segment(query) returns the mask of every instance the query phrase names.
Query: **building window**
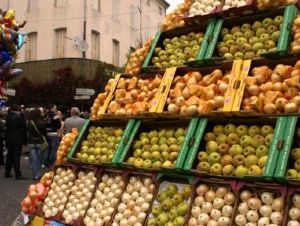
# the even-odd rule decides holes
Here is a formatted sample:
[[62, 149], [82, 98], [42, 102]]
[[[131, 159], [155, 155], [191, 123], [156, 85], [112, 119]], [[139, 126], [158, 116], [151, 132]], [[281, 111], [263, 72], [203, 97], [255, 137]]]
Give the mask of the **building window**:
[[162, 15], [163, 13], [163, 9], [160, 5], [159, 7], [159, 14]]
[[94, 30], [92, 30], [91, 39], [91, 58], [97, 60], [101, 59], [100, 58], [100, 33]]
[[151, 34], [150, 33], [152, 24], [151, 17], [148, 15], [146, 15], [145, 18], [145, 36], [146, 40]]
[[114, 20], [118, 20], [119, 18], [120, 1], [121, 0], [112, 0], [112, 19]]
[[64, 58], [65, 56], [66, 41], [67, 33], [67, 29], [65, 28], [57, 28], [59, 29], [55, 29], [54, 40], [54, 58]]
[[54, 0], [54, 7], [62, 7], [66, 6], [67, 2], [67, 0]]
[[100, 12], [101, 10], [101, 0], [92, 0], [92, 8], [95, 10]]
[[27, 39], [25, 49], [25, 61], [32, 61], [37, 60], [37, 32], [32, 32], [27, 34]]
[[137, 28], [137, 13], [138, 15], [137, 7], [133, 5], [130, 5], [130, 27], [132, 30], [136, 30]]
[[119, 61], [120, 55], [120, 44], [118, 40], [114, 39], [113, 40], [113, 48], [112, 53], [113, 51], [112, 58], [112, 64], [116, 65], [114, 66], [119, 66], [120, 60]]
[[37, 0], [28, 0], [27, 5], [28, 12], [29, 11], [31, 11], [37, 9], [39, 5], [39, 1]]

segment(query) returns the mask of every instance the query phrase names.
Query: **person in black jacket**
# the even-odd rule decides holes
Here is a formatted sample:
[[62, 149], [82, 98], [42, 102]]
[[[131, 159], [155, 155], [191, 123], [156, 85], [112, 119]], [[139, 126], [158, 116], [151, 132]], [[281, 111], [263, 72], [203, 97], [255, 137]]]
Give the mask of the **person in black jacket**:
[[56, 160], [56, 155], [59, 143], [59, 130], [61, 127], [61, 120], [59, 116], [57, 114], [57, 106], [55, 105], [50, 105], [49, 111], [48, 111], [46, 115], [47, 133], [47, 140], [49, 147], [45, 157], [45, 162], [44, 164], [48, 167], [49, 167], [53, 166]]
[[22, 117], [19, 111], [19, 107], [17, 105], [13, 105], [10, 109], [8, 114], [6, 118], [6, 123], [5, 140], [7, 148], [6, 164], [5, 169], [5, 178], [7, 178], [12, 177], [11, 172], [12, 167], [14, 167], [15, 175], [15, 179], [27, 179], [22, 174], [20, 170], [20, 162], [22, 146], [26, 140], [26, 121], [24, 117]]
[[29, 112], [29, 117], [27, 125], [28, 125], [27, 144], [28, 149], [31, 161], [31, 166], [33, 174], [33, 180], [39, 180], [41, 176], [42, 155], [43, 149], [42, 151], [43, 136], [45, 136], [46, 138], [47, 133], [46, 128], [46, 124], [43, 120], [41, 113], [41, 111], [37, 108], [34, 109]]

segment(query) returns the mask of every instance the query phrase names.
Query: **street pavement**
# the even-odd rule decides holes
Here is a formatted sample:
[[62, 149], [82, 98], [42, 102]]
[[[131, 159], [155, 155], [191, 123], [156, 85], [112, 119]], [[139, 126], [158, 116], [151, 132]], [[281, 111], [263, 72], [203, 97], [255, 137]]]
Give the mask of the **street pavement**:
[[[25, 177], [28, 177], [28, 180], [16, 180], [14, 178], [4, 178], [4, 167], [2, 164], [0, 167], [0, 226], [10, 226], [11, 224], [20, 213], [20, 204], [21, 200], [25, 197], [29, 184], [37, 183], [31, 179], [32, 175], [28, 159], [25, 159], [25, 156], [21, 156], [21, 170]], [[12, 173], [14, 175], [13, 170]]]

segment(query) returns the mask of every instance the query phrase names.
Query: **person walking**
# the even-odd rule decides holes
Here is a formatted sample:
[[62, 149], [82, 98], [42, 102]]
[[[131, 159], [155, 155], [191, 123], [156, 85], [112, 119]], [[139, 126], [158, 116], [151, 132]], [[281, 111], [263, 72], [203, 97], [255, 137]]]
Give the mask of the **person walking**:
[[80, 110], [76, 107], [72, 107], [71, 110], [71, 117], [67, 118], [65, 121], [65, 125], [66, 133], [71, 133], [73, 128], [77, 128], [78, 132], [79, 132], [85, 120], [84, 119], [79, 117], [80, 113]]
[[0, 111], [0, 165], [4, 165], [4, 148], [5, 132], [6, 128], [5, 123], [5, 115], [4, 111]]
[[23, 176], [20, 170], [20, 162], [22, 146], [26, 143], [26, 122], [24, 118], [20, 113], [18, 105], [13, 105], [10, 109], [6, 118], [6, 124], [5, 141], [7, 148], [7, 153], [5, 165], [5, 178], [12, 177], [11, 172], [12, 167], [14, 167], [15, 175], [15, 179], [28, 179]]
[[48, 148], [48, 149], [45, 153], [45, 160], [44, 162], [45, 166], [49, 167], [53, 166], [56, 160], [56, 155], [59, 143], [59, 134], [58, 132], [61, 127], [61, 122], [60, 118], [57, 114], [57, 106], [55, 105], [50, 105], [49, 110], [46, 115], [47, 136]]
[[36, 108], [31, 111], [29, 115], [28, 126], [27, 145], [31, 161], [30, 160], [32, 170], [33, 176], [32, 175], [33, 180], [39, 180], [41, 176], [42, 156], [42, 152], [45, 150], [42, 150], [42, 145], [44, 141], [43, 135], [45, 138], [47, 135], [46, 124], [43, 120], [41, 113], [41, 111], [37, 108]]

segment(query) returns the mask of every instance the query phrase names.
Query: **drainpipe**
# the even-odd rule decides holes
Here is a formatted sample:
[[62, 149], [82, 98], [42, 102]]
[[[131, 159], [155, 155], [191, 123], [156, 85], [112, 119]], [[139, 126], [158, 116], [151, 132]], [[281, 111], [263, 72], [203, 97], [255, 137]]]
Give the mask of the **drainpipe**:
[[[84, 0], [84, 15], [83, 30], [83, 40], [86, 41], [86, 31], [87, 15], [87, 0]], [[85, 58], [86, 58], [86, 52], [82, 52], [82, 57]]]

